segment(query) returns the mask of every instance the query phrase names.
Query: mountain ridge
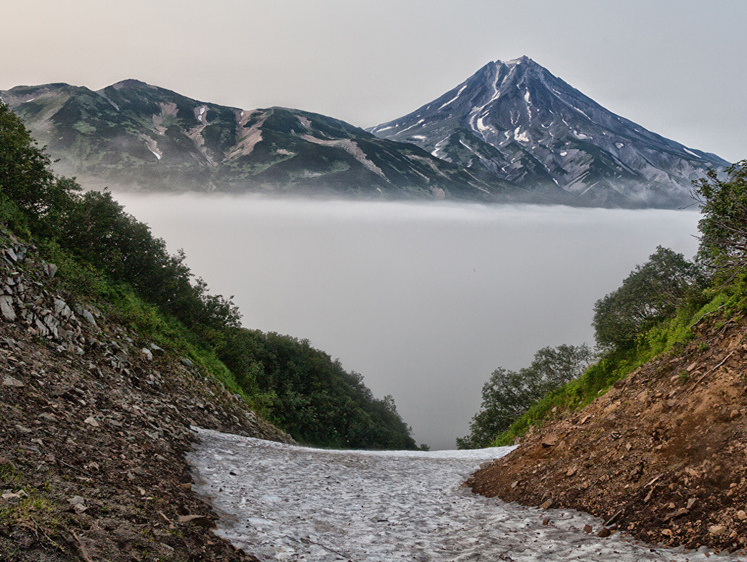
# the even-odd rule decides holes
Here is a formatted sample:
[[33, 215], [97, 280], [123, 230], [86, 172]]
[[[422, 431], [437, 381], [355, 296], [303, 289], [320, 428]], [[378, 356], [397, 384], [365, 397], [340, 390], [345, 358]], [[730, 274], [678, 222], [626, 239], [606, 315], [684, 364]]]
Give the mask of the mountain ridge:
[[111, 182], [118, 186], [174, 190], [287, 192], [304, 194], [325, 193], [391, 198], [455, 198], [485, 200], [511, 185], [477, 172], [473, 172], [435, 158], [417, 146], [381, 139], [341, 120], [302, 110], [278, 107], [244, 110], [195, 100], [172, 91], [129, 78], [96, 91], [66, 84], [20, 86], [0, 93], [0, 97], [16, 112], [39, 140], [47, 145], [60, 173], [77, 176], [88, 182]]

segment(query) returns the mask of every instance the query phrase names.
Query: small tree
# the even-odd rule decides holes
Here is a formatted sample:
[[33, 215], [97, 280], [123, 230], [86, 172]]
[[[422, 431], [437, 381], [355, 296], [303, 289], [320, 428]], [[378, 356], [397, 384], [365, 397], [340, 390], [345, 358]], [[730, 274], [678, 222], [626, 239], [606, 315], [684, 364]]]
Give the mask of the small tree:
[[683, 255], [659, 246], [644, 265], [637, 266], [622, 283], [621, 287], [596, 302], [593, 324], [598, 345], [604, 348], [624, 348], [633, 345], [639, 336], [659, 321], [674, 314], [678, 306], [684, 302], [688, 294], [704, 286], [705, 278], [702, 268], [697, 264], [686, 260]]
[[50, 160], [42, 148], [38, 147], [21, 120], [4, 103], [0, 102], [0, 192], [29, 214], [29, 218], [38, 222], [38, 218], [47, 214], [53, 208], [70, 204], [70, 193], [81, 189], [72, 179], [56, 178], [50, 169]]
[[699, 221], [699, 229], [702, 235], [701, 239], [700, 256], [708, 265], [712, 266], [723, 280], [729, 281], [745, 269], [747, 265], [747, 159], [727, 168], [728, 178], [721, 180], [715, 170], [710, 170], [707, 178], [695, 183], [696, 193], [700, 199], [703, 218]]
[[494, 371], [482, 389], [482, 399], [481, 410], [473, 418], [470, 424], [470, 435], [456, 440], [460, 449], [486, 447], [534, 404], [548, 393], [564, 384], [581, 376], [592, 360], [593, 354], [586, 344], [580, 346], [562, 345], [556, 348], [546, 347], [535, 353], [534, 358], [529, 367], [514, 371], [500, 367]]

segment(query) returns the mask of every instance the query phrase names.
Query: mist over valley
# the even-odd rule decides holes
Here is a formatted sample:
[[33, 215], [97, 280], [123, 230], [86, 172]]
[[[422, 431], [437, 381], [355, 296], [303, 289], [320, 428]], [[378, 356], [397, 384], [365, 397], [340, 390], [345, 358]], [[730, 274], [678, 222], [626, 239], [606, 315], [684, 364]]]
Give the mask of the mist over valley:
[[115, 193], [116, 199], [166, 241], [171, 252], [184, 248], [191, 271], [206, 280], [212, 291], [233, 297], [242, 312], [244, 326], [309, 339], [312, 345], [339, 359], [347, 370], [359, 372], [376, 396], [393, 395], [401, 416], [412, 426], [415, 439], [436, 449], [453, 448], [455, 439], [466, 434], [469, 420], [479, 409], [481, 387], [496, 367], [519, 368], [527, 365], [540, 347], [594, 342], [591, 321], [594, 302], [616, 288], [635, 265], [643, 263], [659, 244], [691, 257], [697, 248], [696, 225], [700, 214], [691, 211], [586, 209], [557, 206], [494, 205], [439, 203], [356, 202], [336, 200], [280, 199], [256, 196], [178, 195]]

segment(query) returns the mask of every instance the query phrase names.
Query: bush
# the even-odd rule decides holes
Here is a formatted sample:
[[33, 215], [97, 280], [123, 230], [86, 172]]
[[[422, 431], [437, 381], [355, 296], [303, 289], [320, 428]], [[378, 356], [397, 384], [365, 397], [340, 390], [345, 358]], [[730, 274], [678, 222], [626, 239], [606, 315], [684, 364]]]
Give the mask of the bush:
[[707, 178], [696, 183], [696, 193], [700, 198], [703, 217], [700, 221], [701, 241], [700, 256], [717, 271], [722, 281], [730, 281], [747, 267], [747, 159], [727, 168], [728, 178], [721, 180], [714, 170], [710, 171]]
[[670, 249], [659, 246], [644, 265], [636, 267], [623, 282], [621, 287], [596, 302], [594, 309], [593, 323], [597, 344], [603, 348], [626, 348], [634, 345], [638, 337], [660, 321], [674, 316], [678, 306], [682, 305], [690, 295], [699, 294], [705, 285], [706, 279], [702, 267]]
[[586, 344], [580, 346], [562, 345], [556, 348], [547, 347], [538, 351], [529, 367], [521, 369], [517, 372], [502, 368], [496, 369], [482, 389], [482, 398], [481, 411], [473, 417], [470, 426], [470, 436], [457, 439], [457, 445], [460, 449], [485, 447], [490, 445], [499, 434], [505, 431], [537, 402], [549, 393], [568, 382], [581, 376], [591, 362], [593, 354]]

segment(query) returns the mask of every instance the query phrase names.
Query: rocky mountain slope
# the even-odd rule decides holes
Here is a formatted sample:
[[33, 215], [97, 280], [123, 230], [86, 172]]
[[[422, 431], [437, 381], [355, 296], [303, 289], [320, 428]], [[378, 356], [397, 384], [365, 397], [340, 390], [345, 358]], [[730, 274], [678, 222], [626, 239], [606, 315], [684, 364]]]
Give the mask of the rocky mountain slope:
[[190, 472], [184, 456], [195, 440], [191, 425], [287, 442], [291, 439], [256, 416], [239, 397], [231, 394], [188, 359], [145, 340], [112, 317], [106, 302], [87, 302], [61, 288], [55, 264], [44, 262], [33, 243], [19, 239], [0, 225], [0, 420], [0, 558], [4, 560], [252, 560], [251, 556], [238, 551], [209, 531], [217, 516], [192, 493]]
[[496, 61], [487, 64], [465, 81], [436, 99], [405, 116], [369, 129], [379, 137], [416, 144], [435, 156], [459, 165], [488, 171], [495, 177], [537, 192], [538, 197], [561, 197], [575, 204], [674, 207], [691, 204], [691, 181], [701, 177], [710, 166], [722, 169], [728, 163], [715, 155], [689, 148], [651, 132], [632, 122], [609, 111], [529, 58], [524, 57], [507, 62]]
[[722, 550], [743, 552], [747, 545], [747, 397], [743, 364], [747, 361], [747, 320], [740, 314], [730, 318], [708, 317], [695, 327], [695, 336], [683, 349], [664, 355], [634, 371], [583, 410], [527, 435], [513, 453], [482, 468], [467, 482], [476, 493], [546, 508], [573, 508], [589, 512], [607, 520], [602, 533], [624, 532], [649, 542], [693, 548], [707, 546]]
[[512, 186], [482, 171], [472, 171], [439, 159], [416, 146], [382, 139], [344, 122], [318, 114], [280, 107], [247, 111], [194, 100], [171, 91], [134, 80], [126, 80], [97, 91], [65, 84], [23, 86], [0, 92], [0, 97], [22, 118], [37, 140], [47, 146], [57, 173], [76, 176], [83, 184], [148, 190], [254, 192], [317, 194], [331, 193], [373, 197], [407, 198], [414, 197], [488, 200], [492, 195]]

